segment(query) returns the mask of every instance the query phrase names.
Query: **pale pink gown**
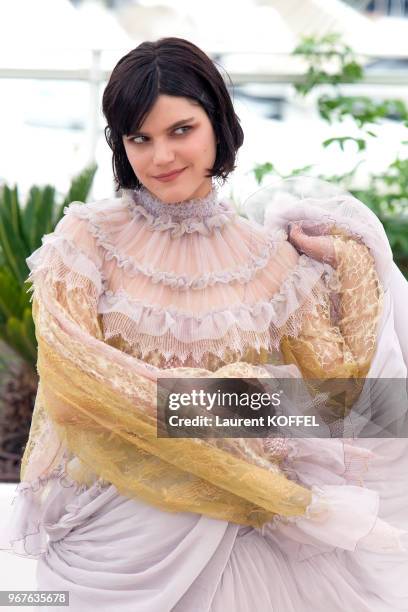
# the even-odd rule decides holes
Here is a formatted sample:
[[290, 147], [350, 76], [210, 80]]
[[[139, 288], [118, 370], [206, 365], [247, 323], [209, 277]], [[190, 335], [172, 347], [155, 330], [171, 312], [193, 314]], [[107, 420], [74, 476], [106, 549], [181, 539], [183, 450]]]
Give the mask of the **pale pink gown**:
[[[76, 487], [62, 466], [48, 482], [38, 480], [37, 487], [19, 484], [10, 531], [2, 534], [1, 547], [39, 559], [37, 573], [38, 589], [69, 590], [71, 611], [166, 612], [255, 612], [408, 612], [408, 440], [375, 438], [347, 439], [293, 439], [286, 460], [300, 482], [325, 494], [332, 512], [324, 522], [315, 522], [312, 515], [292, 522], [277, 521], [259, 530], [191, 513], [167, 513], [143, 502], [121, 496], [113, 484]], [[146, 196], [137, 210], [128, 193], [121, 199], [109, 199], [86, 205], [72, 204], [57, 232], [47, 237], [68, 261], [69, 255], [59, 237], [68, 228], [65, 237], [79, 245], [88, 259], [86, 272], [91, 277], [103, 268], [100, 309], [108, 342], [125, 316], [132, 321], [131, 335], [134, 342], [149, 324], [144, 301], [170, 307], [173, 287], [191, 282], [194, 266], [201, 264], [220, 291], [206, 294], [205, 300], [195, 291], [177, 292], [178, 307], [196, 312], [214, 305], [224, 308], [221, 329], [245, 287], [248, 302], [262, 301], [262, 291], [272, 294], [283, 280], [273, 266], [275, 248], [290, 249], [282, 232], [289, 220], [311, 216], [309, 206], [302, 212], [293, 207], [274, 221], [277, 232], [265, 253], [257, 252], [252, 222], [231, 216], [232, 203], [220, 203], [213, 191], [207, 199], [179, 204], [179, 215], [170, 220], [163, 218], [165, 204]], [[408, 285], [391, 260], [381, 234], [373, 232], [366, 240], [377, 262], [379, 275], [385, 290], [383, 311], [378, 332], [379, 343], [371, 365], [369, 377], [407, 378], [408, 328], [402, 305], [408, 301]], [[280, 306], [272, 313], [267, 309], [260, 315], [281, 317], [298, 308], [304, 282], [305, 292], [322, 272], [320, 264], [303, 256], [301, 268], [280, 294]], [[173, 309], [170, 316], [158, 318], [155, 323], [159, 335], [178, 323]], [[41, 263], [41, 248], [28, 259], [31, 270]], [[39, 491], [51, 487], [45, 506], [39, 503]], [[160, 339], [152, 337], [146, 349], [160, 348]], [[96, 242], [92, 245], [85, 242], [85, 234]], [[348, 220], [358, 228], [361, 221]]]

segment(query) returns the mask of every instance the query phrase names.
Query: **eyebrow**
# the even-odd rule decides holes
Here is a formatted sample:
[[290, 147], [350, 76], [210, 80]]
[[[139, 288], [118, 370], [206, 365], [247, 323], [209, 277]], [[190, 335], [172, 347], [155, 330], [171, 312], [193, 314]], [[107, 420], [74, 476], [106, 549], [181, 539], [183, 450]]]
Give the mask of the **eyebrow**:
[[[195, 118], [194, 117], [190, 117], [190, 118], [180, 120], [174, 123], [168, 127], [166, 131], [168, 131], [178, 126], [191, 121], [194, 121]], [[141, 131], [136, 131], [131, 134], [132, 135], [147, 135], [147, 134]]]

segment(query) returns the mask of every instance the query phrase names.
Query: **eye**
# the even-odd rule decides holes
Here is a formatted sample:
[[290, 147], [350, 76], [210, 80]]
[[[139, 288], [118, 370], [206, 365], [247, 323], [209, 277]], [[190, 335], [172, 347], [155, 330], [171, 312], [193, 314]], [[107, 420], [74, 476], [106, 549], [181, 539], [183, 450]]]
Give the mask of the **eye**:
[[[134, 142], [136, 144], [143, 144], [147, 141], [137, 142], [138, 137], [140, 139], [146, 138], [145, 136], [141, 135], [137, 136], [135, 136], [128, 139], [130, 142]], [[185, 133], [186, 133], [192, 129], [192, 126], [187, 125], [185, 126], [181, 126], [177, 128], [175, 128], [174, 132], [176, 132], [178, 130], [186, 130], [186, 132], [182, 132], [182, 134], [176, 134], [178, 135], [182, 135]]]
[[178, 128], [177, 127], [175, 131], [180, 130], [185, 130], [189, 131], [191, 128], [191, 126], [185, 125], [187, 126], [182, 126]]
[[138, 142], [137, 143], [137, 138], [144, 138], [146, 137], [141, 135], [139, 136], [132, 137], [128, 139], [130, 142], [134, 142], [136, 144], [143, 144], [144, 140], [142, 143]]

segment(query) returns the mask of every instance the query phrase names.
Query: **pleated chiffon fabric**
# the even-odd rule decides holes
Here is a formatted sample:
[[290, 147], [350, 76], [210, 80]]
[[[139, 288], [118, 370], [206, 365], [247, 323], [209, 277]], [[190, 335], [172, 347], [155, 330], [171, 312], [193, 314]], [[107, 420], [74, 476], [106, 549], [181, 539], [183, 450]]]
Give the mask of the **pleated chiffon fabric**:
[[[72, 203], [54, 232], [43, 238], [43, 245], [28, 258], [34, 290], [33, 310], [39, 342], [40, 386], [9, 530], [1, 534], [0, 548], [38, 559], [37, 588], [70, 591], [70, 610], [175, 612], [233, 610], [237, 612], [277, 610], [288, 612], [344, 611], [385, 612], [408, 610], [408, 440], [370, 437], [225, 440], [215, 443], [193, 440], [155, 441], [154, 389], [159, 376], [337, 378], [347, 380], [360, 377], [403, 379], [407, 377], [408, 326], [400, 310], [408, 296], [408, 285], [396, 269], [385, 234], [372, 213], [350, 196], [282, 205], [263, 227], [236, 214], [235, 208], [214, 189], [205, 197], [169, 206], [144, 190], [88, 204]], [[318, 222], [328, 224], [338, 269], [297, 252], [286, 238], [289, 222]], [[387, 405], [369, 407], [387, 427]]]

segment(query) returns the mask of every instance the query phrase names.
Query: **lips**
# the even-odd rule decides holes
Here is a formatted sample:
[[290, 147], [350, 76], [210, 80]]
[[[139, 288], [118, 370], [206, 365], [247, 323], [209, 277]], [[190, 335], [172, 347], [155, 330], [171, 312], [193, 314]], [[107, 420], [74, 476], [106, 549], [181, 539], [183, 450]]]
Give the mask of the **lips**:
[[170, 177], [180, 173], [181, 172], [186, 168], [182, 168], [177, 170], [176, 170], [172, 172], [156, 176], [153, 178], [157, 178], [157, 179]]

